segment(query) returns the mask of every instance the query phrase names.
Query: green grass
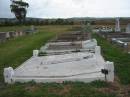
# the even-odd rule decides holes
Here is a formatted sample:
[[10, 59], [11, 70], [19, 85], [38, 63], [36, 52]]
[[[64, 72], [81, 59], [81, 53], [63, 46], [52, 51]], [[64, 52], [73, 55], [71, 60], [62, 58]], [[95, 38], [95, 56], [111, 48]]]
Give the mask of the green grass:
[[[29, 26], [10, 26], [12, 27], [8, 26], [6, 27], [5, 25], [4, 27], [0, 27], [0, 32], [9, 31], [17, 31], [25, 29], [27, 29]], [[31, 27], [32, 26], [30, 26], [30, 27]]]
[[[6, 67], [10, 66], [14, 68], [15, 68], [30, 57], [32, 56], [32, 52], [34, 49], [38, 49], [48, 41], [46, 40], [48, 40], [53, 37], [58, 33], [64, 32], [67, 31], [67, 30], [72, 28], [72, 26], [37, 26], [38, 30], [38, 33], [36, 34], [24, 36], [13, 39], [10, 40], [5, 42], [5, 43], [0, 44], [0, 82], [3, 81], [3, 69]], [[18, 30], [20, 29], [24, 29], [28, 27], [23, 26], [19, 27], [21, 26], [16, 26], [14, 27], [2, 27], [1, 26], [0, 31], [9, 31], [14, 29]]]
[[42, 32], [40, 33], [40, 32], [34, 35], [26, 36], [22, 37], [12, 40], [0, 45], [0, 67], [1, 65], [0, 69], [1, 67], [0, 71], [0, 76], [2, 76], [3, 70], [1, 70], [1, 69], [5, 67], [12, 66], [14, 68], [18, 66], [23, 62], [29, 58], [32, 54], [33, 49], [38, 49], [49, 39], [55, 34], [53, 33], [46, 33]]
[[[104, 93], [104, 92], [99, 91], [99, 89], [104, 88], [109, 88], [110, 84], [105, 82], [97, 81], [88, 84], [80, 82], [64, 82], [63, 84], [51, 83], [41, 84], [37, 84], [33, 82], [23, 84], [17, 83], [12, 85], [4, 84], [3, 81], [3, 68], [10, 66], [14, 68], [18, 67], [19, 65], [32, 56], [32, 50], [37, 49], [38, 49], [43, 45], [51, 38], [60, 33], [69, 31], [77, 27], [69, 26], [71, 25], [66, 26], [62, 25], [63, 26], [58, 25], [56, 26], [37, 26], [38, 30], [38, 33], [33, 35], [23, 36], [18, 38], [12, 39], [4, 43], [0, 44], [0, 97], [116, 97], [116, 95], [108, 92]], [[102, 53], [105, 59], [111, 61], [115, 62], [115, 72], [116, 74], [119, 78], [122, 84], [129, 84], [130, 82], [130, 76], [129, 78], [130, 72], [130, 55], [122, 51], [122, 50], [115, 46], [111, 44], [106, 40], [95, 34], [93, 36], [97, 39], [98, 43], [102, 48]], [[27, 26], [17, 26], [13, 27], [0, 27], [0, 31], [2, 31], [19, 30], [24, 29], [29, 27]]]
[[[73, 82], [75, 83], [70, 82], [66, 82], [61, 84], [54, 83], [38, 84], [33, 83], [19, 84], [16, 83], [15, 85], [6, 85], [6, 88], [5, 89], [3, 88], [0, 93], [0, 97], [116, 97], [116, 95], [114, 94], [109, 93], [105, 93], [99, 92], [97, 86], [97, 82], [92, 82], [94, 83], [89, 84], [78, 82]], [[104, 87], [105, 86], [100, 86], [100, 88]], [[101, 83], [100, 81], [99, 83]]]
[[101, 37], [96, 34], [92, 35], [97, 39], [98, 43], [101, 47], [102, 49], [102, 53], [105, 59], [111, 61], [113, 61], [115, 65], [115, 72], [116, 74], [119, 78], [122, 84], [130, 84], [130, 55], [126, 53], [122, 50], [116, 46], [111, 44], [112, 43], [110, 43], [105, 39]]
[[[73, 30], [77, 27], [70, 26], [58, 25], [56, 26], [37, 26], [38, 30], [39, 33], [33, 35], [25, 36], [13, 39], [10, 40], [2, 44], [0, 44], [0, 97], [116, 97], [116, 95], [114, 94], [108, 93], [104, 93], [97, 90], [100, 88], [108, 87], [109, 85], [108, 83], [99, 81], [96, 81], [89, 84], [78, 82], [72, 83], [74, 82], [64, 82], [63, 84], [51, 83], [41, 84], [37, 84], [33, 82], [27, 83], [22, 84], [18, 83], [12, 85], [4, 84], [3, 81], [3, 68], [10, 66], [14, 68], [15, 68], [32, 56], [32, 50], [37, 49], [38, 49], [43, 45], [51, 38], [55, 36], [55, 35], [63, 32], [67, 32], [73, 29]], [[25, 26], [16, 26], [14, 27], [2, 27], [1, 26], [0, 31], [8, 31], [17, 29], [20, 30], [24, 28], [29, 28]]]

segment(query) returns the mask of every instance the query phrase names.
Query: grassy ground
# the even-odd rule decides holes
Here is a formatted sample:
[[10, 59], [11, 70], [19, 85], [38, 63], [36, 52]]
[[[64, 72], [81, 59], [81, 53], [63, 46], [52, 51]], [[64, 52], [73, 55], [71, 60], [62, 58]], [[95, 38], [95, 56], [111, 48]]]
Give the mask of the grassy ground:
[[[14, 67], [14, 68], [18, 66], [32, 55], [32, 50], [35, 49], [39, 49], [46, 41], [54, 36], [58, 33], [65, 32], [73, 29], [72, 26], [65, 26], [61, 25], [63, 26], [38, 26], [37, 28], [39, 29], [39, 33], [35, 34], [36, 35], [25, 36], [10, 40], [5, 43], [1, 44], [0, 45], [0, 93], [0, 97], [117, 97], [116, 95], [120, 94], [121, 90], [119, 85], [115, 86], [117, 83], [111, 84], [113, 83], [108, 83], [97, 81], [89, 84], [78, 82], [73, 83], [69, 82], [66, 82], [62, 84], [51, 83], [41, 84], [36, 84], [32, 82], [24, 84], [21, 84], [17, 83], [12, 85], [8, 85], [3, 83], [3, 77], [2, 72], [3, 74], [3, 68], [6, 67], [10, 66]], [[116, 72], [120, 79], [122, 83], [127, 84], [130, 82], [129, 76], [130, 72], [129, 67], [129, 55], [125, 54], [120, 50], [113, 46], [104, 39], [96, 35], [93, 36], [98, 40], [99, 45], [103, 46], [102, 47], [104, 57], [108, 60], [113, 61], [115, 62], [116, 66]], [[0, 31], [6, 31], [10, 30], [28, 28], [24, 26], [22, 27], [17, 26], [19, 27], [4, 27], [0, 28]], [[126, 61], [126, 63], [123, 62]], [[128, 96], [123, 96], [126, 97]]]
[[[37, 26], [38, 30], [39, 30], [37, 34], [25, 36], [20, 37], [13, 39], [10, 40], [2, 44], [0, 44], [0, 82], [2, 81], [3, 77], [3, 68], [5, 67], [12, 66], [14, 68], [18, 66], [23, 62], [28, 59], [32, 55], [32, 51], [35, 49], [39, 49], [46, 41], [53, 37], [57, 34], [61, 32], [68, 31], [68, 29], [72, 29], [72, 26]], [[17, 30], [28, 28], [24, 26], [21, 26], [23, 27], [17, 26], [13, 27], [2, 27], [1, 26], [0, 31], [8, 31], [16, 29], [19, 29]]]
[[107, 86], [107, 84], [103, 82], [94, 82], [90, 84], [87, 84], [79, 82], [72, 83], [70, 82], [66, 82], [61, 84], [53, 83], [40, 84], [36, 84], [32, 82], [33, 83], [20, 84], [10, 85], [6, 85], [6, 88], [1, 90], [0, 97], [116, 97], [115, 94], [104, 93], [98, 90], [98, 88], [102, 88]]
[[102, 48], [102, 52], [105, 59], [108, 60], [113, 61], [115, 65], [115, 72], [116, 74], [119, 78], [122, 84], [130, 84], [130, 76], [129, 78], [130, 74], [130, 54], [125, 53], [125, 52], [116, 46], [111, 44], [106, 40], [95, 34], [94, 36], [97, 40], [99, 44]]

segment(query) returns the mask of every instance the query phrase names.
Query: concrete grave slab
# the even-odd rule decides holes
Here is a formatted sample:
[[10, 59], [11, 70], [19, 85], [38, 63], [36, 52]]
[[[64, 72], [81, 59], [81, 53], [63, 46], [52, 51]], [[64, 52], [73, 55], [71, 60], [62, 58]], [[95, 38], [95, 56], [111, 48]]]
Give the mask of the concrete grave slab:
[[97, 41], [94, 39], [90, 39], [92, 40], [81, 41], [67, 42], [50, 42], [45, 45], [46, 46], [41, 47], [40, 52], [46, 53], [49, 54], [60, 54], [73, 52], [78, 51], [86, 51], [90, 52], [90, 51], [94, 52], [94, 50], [97, 45]]
[[[13, 70], [9, 68], [6, 68], [4, 72], [5, 80], [7, 83], [22, 82], [27, 82], [32, 81], [45, 83], [48, 82], [56, 82], [71, 81], [75, 81], [90, 82], [96, 80], [104, 80], [113, 81], [114, 79], [113, 63], [107, 62], [106, 63], [100, 53], [100, 47], [96, 47], [95, 51], [96, 51], [95, 53], [83, 52], [74, 53], [61, 55], [57, 55], [43, 56], [42, 57], [36, 56], [36, 54], [17, 68]], [[109, 69], [110, 73], [107, 78], [108, 79], [105, 79], [105, 75], [101, 72], [103, 68]], [[112, 66], [110, 66], [108, 65], [111, 64]], [[35, 53], [37, 53], [36, 50]]]

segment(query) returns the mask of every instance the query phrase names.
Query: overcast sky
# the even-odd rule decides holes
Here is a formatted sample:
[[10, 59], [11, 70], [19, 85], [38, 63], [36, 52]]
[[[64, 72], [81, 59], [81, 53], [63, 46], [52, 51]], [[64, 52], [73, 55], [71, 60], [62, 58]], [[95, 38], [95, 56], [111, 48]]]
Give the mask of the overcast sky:
[[[48, 18], [60, 18], [77, 17], [129, 17], [130, 15], [130, 0], [25, 0], [29, 3], [30, 7], [28, 9], [27, 17], [31, 17]], [[14, 17], [14, 16], [10, 11], [10, 0], [0, 0], [0, 19], [1, 17], [3, 18]]]

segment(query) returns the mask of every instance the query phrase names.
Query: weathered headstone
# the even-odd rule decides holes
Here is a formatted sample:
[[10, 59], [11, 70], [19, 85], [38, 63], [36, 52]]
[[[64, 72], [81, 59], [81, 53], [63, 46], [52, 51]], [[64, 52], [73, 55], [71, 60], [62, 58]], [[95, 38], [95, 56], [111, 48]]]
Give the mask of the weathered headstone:
[[33, 57], [37, 57], [39, 53], [39, 50], [33, 50]]
[[115, 31], [116, 32], [120, 32], [121, 30], [120, 26], [120, 22], [119, 18], [116, 18]]
[[33, 31], [35, 30], [34, 25], [31, 26], [31, 27], [32, 32]]
[[9, 39], [10, 37], [10, 36], [9, 32], [6, 32], [6, 39]]
[[126, 33], [130, 33], [130, 22], [126, 27]]
[[6, 33], [4, 32], [0, 32], [0, 42], [5, 42], [6, 40]]
[[108, 70], [108, 74], [106, 76], [106, 80], [109, 82], [113, 82], [114, 80], [114, 63], [112, 62], [107, 61], [105, 65], [105, 69]]
[[6, 83], [13, 83], [13, 78], [12, 78], [14, 74], [14, 71], [12, 67], [8, 67], [10, 68], [4, 68], [4, 79]]

